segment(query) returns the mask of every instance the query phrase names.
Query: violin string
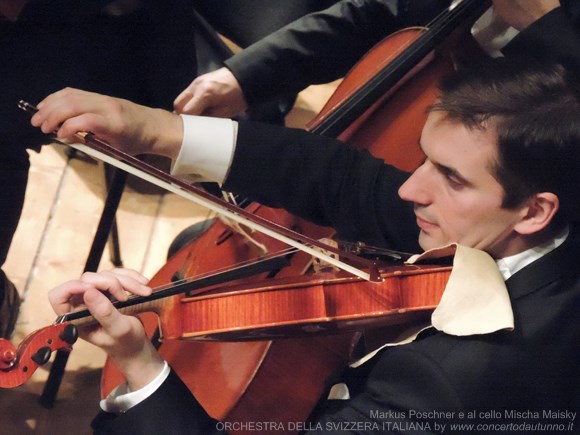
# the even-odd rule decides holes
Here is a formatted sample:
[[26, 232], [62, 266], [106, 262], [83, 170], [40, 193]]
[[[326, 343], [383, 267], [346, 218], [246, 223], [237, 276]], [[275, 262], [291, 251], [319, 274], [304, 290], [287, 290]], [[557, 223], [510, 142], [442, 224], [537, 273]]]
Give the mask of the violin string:
[[[201, 294], [205, 292], [216, 285], [241, 278], [245, 278], [260, 272], [270, 271], [272, 270], [260, 270], [252, 269], [253, 266], [265, 264], [272, 260], [278, 267], [276, 260], [285, 258], [297, 248], [288, 248], [288, 249], [262, 257], [256, 260], [250, 260], [236, 264], [232, 267], [226, 267], [203, 274], [195, 276], [194, 279], [183, 279], [176, 282], [155, 287], [149, 296], [131, 295], [125, 301], [111, 299], [111, 301], [116, 308], [123, 312], [141, 305], [148, 305], [153, 308], [150, 304], [169, 297], [180, 294], [200, 290], [195, 294]], [[75, 321], [92, 318], [92, 316], [88, 309], [83, 307], [79, 307], [73, 311], [59, 316], [54, 323], [56, 324], [68, 321]]]
[[[257, 259], [251, 259], [240, 262], [233, 265], [227, 265], [209, 272], [191, 276], [152, 288], [153, 293], [166, 290], [175, 287], [175, 286], [190, 283], [199, 280], [218, 275], [226, 271], [230, 271], [234, 268], [240, 268], [246, 266], [254, 265], [262, 263], [274, 258], [290, 255], [298, 251], [298, 249], [292, 247], [260, 257]], [[138, 296], [136, 295], [131, 295], [130, 298]]]

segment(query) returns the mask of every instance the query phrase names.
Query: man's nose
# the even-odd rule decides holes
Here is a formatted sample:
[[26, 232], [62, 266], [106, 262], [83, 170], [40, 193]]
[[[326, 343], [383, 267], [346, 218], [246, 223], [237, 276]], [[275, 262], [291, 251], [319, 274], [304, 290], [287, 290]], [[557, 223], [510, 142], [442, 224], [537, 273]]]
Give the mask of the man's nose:
[[432, 187], [429, 182], [426, 171], [423, 165], [413, 172], [406, 182], [399, 188], [398, 193], [401, 199], [420, 205], [428, 205], [430, 201]]

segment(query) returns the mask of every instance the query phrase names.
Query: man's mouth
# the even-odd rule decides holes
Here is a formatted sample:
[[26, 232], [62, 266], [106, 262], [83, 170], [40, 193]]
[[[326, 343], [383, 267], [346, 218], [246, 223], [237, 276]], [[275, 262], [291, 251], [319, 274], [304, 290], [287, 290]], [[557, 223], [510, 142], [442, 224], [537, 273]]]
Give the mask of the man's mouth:
[[437, 227], [438, 226], [434, 223], [423, 218], [416, 214], [416, 222], [419, 228], [424, 231], [428, 231]]

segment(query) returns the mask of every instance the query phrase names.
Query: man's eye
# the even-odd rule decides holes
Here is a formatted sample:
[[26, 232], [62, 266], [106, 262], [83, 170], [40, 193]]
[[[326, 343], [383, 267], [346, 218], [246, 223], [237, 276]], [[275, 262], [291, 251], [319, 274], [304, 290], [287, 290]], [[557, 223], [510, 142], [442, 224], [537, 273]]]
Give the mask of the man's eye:
[[446, 174], [446, 178], [448, 182], [451, 187], [457, 189], [463, 187], [463, 182], [459, 178], [452, 174]]

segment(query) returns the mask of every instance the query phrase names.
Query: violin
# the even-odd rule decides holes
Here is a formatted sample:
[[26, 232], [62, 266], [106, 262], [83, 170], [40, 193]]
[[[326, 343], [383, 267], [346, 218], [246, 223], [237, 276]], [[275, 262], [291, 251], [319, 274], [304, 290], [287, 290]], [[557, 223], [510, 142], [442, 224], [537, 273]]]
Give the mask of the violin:
[[[345, 78], [319, 115], [307, 127], [314, 133], [337, 137], [352, 146], [368, 149], [371, 153], [404, 170], [414, 170], [424, 158], [418, 144], [421, 131], [427, 115], [426, 109], [433, 103], [437, 95], [436, 84], [443, 75], [456, 67], [459, 59], [468, 62], [466, 52], [478, 57], [479, 49], [469, 45], [465, 32], [477, 16], [490, 4], [486, 1], [470, 0], [452, 11], [443, 13], [435, 22], [435, 35], [429, 31], [434, 27], [409, 29], [387, 38], [362, 59]], [[359, 332], [267, 341], [231, 342], [210, 342], [165, 340], [158, 344], [160, 352], [212, 417], [224, 421], [303, 421], [336, 379], [336, 375], [352, 360], [354, 348], [360, 337]], [[160, 273], [160, 279], [170, 279], [172, 270], [181, 270], [183, 266], [197, 270], [196, 261], [203, 261], [206, 252], [216, 252], [214, 260], [228, 262], [249, 247], [243, 239], [233, 234], [225, 251], [227, 260], [223, 260], [224, 247], [217, 236], [208, 232], [170, 260]], [[262, 206], [256, 212], [272, 214], [273, 219], [282, 219], [306, 234], [325, 234], [324, 229], [304, 226], [304, 222]], [[390, 82], [383, 95], [365, 87], [363, 93], [370, 92], [379, 102], [361, 98], [358, 89], [376, 75]], [[108, 361], [103, 373], [101, 391], [103, 397], [123, 380]], [[350, 124], [340, 122], [342, 106], [346, 101], [355, 118], [363, 118]], [[303, 274], [303, 264], [292, 265], [280, 271], [277, 276]], [[395, 62], [395, 72], [384, 59]], [[215, 394], [215, 384], [220, 384], [220, 395]], [[216, 232], [234, 233], [222, 227]], [[424, 60], [418, 60], [417, 52], [425, 55]], [[383, 74], [384, 67], [393, 75]], [[406, 47], [412, 48], [410, 57]], [[329, 111], [340, 115], [329, 116]], [[401, 37], [406, 44], [400, 46]], [[149, 321], [155, 325], [155, 317]], [[154, 327], [149, 331], [154, 336]], [[330, 230], [324, 237], [332, 235]]]
[[[133, 297], [122, 303], [116, 303], [122, 313], [133, 314], [143, 312], [153, 313], [164, 344], [162, 355], [171, 363], [173, 369], [191, 389], [209, 414], [225, 422], [262, 421], [253, 419], [264, 418], [289, 424], [306, 420], [316, 403], [349, 362], [361, 330], [380, 327], [392, 328], [426, 323], [432, 311], [438, 304], [451, 271], [451, 266], [398, 266], [381, 268], [381, 282], [371, 282], [341, 271], [325, 271], [305, 276], [277, 278], [256, 283], [233, 284], [226, 282], [205, 288], [197, 288], [213, 281], [229, 278], [230, 270], [155, 289], [153, 298]], [[3, 358], [0, 374], [0, 388], [12, 388], [25, 382], [40, 365], [47, 361], [51, 351], [58, 350], [70, 351], [76, 335], [76, 327], [94, 322], [86, 309], [60, 316], [54, 324], [29, 335], [16, 350], [7, 340], [0, 340], [0, 354]], [[215, 394], [216, 380], [220, 381], [220, 395]], [[173, 297], [177, 291], [187, 293], [179, 298]]]
[[[225, 421], [245, 421], [251, 416], [268, 411], [280, 421], [294, 422], [303, 421], [328, 386], [329, 380], [344, 367], [349, 360], [359, 330], [371, 327], [402, 324], [422, 318], [433, 310], [441, 297], [450, 269], [439, 270], [425, 269], [415, 266], [400, 266], [395, 270], [384, 269], [375, 261], [354, 255], [286, 229], [283, 235], [275, 234], [280, 243], [288, 240], [298, 248], [303, 243], [325, 249], [365, 267], [359, 269], [333, 256], [308, 248], [292, 256], [294, 264], [306, 264], [301, 258], [311, 251], [322, 260], [330, 259], [326, 267], [340, 268], [340, 272], [277, 278], [255, 282], [232, 284], [231, 280], [239, 280], [265, 271], [270, 272], [283, 268], [279, 261], [289, 253], [262, 256], [259, 260], [233, 268], [229, 267], [220, 273], [209, 273], [183, 283], [177, 283], [157, 289], [153, 295], [143, 299], [136, 297], [124, 302], [114, 302], [121, 311], [133, 314], [145, 311], [157, 314], [163, 343], [176, 343], [180, 340], [209, 340], [208, 346], [180, 346], [179, 358], [170, 360], [173, 368], [185, 381], [211, 415]], [[72, 342], [62, 332], [93, 321], [87, 310], [63, 315], [54, 325], [29, 336], [17, 350], [7, 341], [0, 343], [0, 354], [4, 356], [4, 367], [0, 374], [0, 387], [14, 387], [27, 380], [36, 368], [47, 360], [53, 350], [69, 350]], [[207, 367], [224, 370], [224, 364], [210, 364], [225, 353], [234, 357], [230, 361], [236, 366], [219, 374], [229, 377], [217, 404], [215, 394], [207, 395], [207, 388], [199, 389], [199, 381], [188, 380], [200, 366], [208, 380]], [[121, 157], [120, 167], [131, 162], [133, 174], [147, 178], [140, 171], [154, 173], [159, 170], [100, 141], [88, 133], [83, 140], [92, 145], [90, 149], [80, 148], [90, 155], [96, 156], [104, 152]], [[309, 370], [301, 372], [302, 379], [294, 373], [291, 386], [281, 382], [276, 385], [285, 390], [278, 391], [270, 386], [271, 372], [262, 368], [282, 363], [293, 367], [288, 351], [291, 347], [295, 349], [294, 355]], [[174, 189], [182, 189], [190, 194], [198, 193], [198, 189], [163, 173], [155, 183], [164, 187], [165, 179], [171, 180]], [[275, 227], [262, 218], [250, 224], [269, 232]], [[220, 201], [200, 190], [197, 201], [204, 202], [211, 198], [219, 210]], [[272, 395], [277, 391], [289, 403], [283, 407]], [[240, 215], [250, 214], [247, 210], [230, 217], [248, 226]], [[435, 271], [439, 279], [417, 282], [418, 278], [430, 277]], [[205, 325], [199, 324], [202, 311], [208, 313]], [[213, 347], [215, 340], [226, 341], [228, 346]], [[263, 341], [282, 337], [289, 340]], [[176, 348], [168, 345], [165, 352]], [[306, 395], [304, 384], [311, 391]], [[196, 357], [185, 358], [192, 352]], [[23, 101], [22, 106], [31, 110]]]

